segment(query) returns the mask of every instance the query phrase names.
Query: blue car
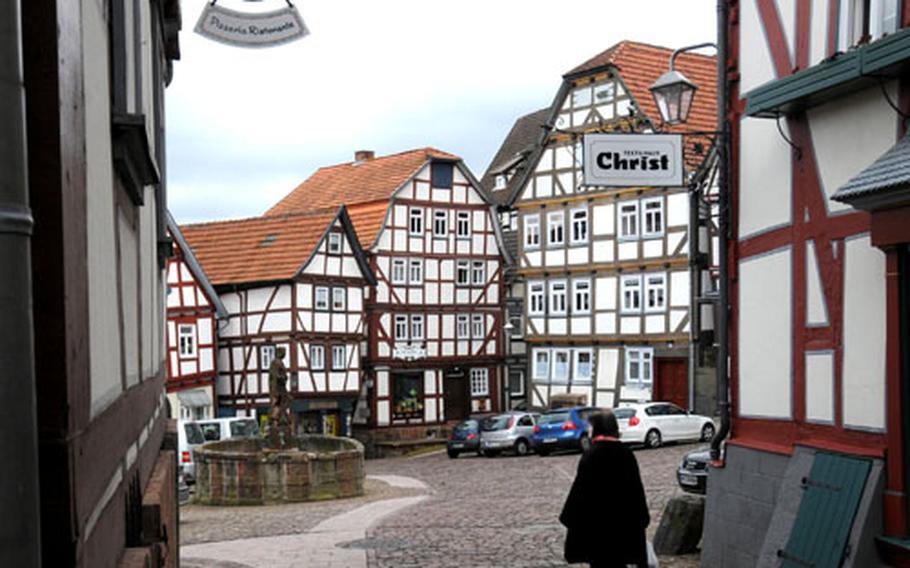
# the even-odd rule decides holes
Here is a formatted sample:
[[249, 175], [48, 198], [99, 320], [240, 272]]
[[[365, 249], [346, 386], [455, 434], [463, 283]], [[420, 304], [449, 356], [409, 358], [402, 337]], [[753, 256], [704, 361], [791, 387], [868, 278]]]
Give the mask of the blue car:
[[584, 451], [590, 448], [591, 443], [588, 434], [588, 427], [587, 416], [598, 409], [594, 407], [573, 407], [548, 411], [541, 415], [532, 438], [532, 444], [537, 454], [543, 457], [556, 450], [573, 449]]
[[461, 422], [455, 426], [450, 437], [447, 441], [447, 453], [450, 458], [457, 458], [459, 454], [466, 452], [475, 452], [480, 453], [480, 423], [479, 419], [472, 418]]

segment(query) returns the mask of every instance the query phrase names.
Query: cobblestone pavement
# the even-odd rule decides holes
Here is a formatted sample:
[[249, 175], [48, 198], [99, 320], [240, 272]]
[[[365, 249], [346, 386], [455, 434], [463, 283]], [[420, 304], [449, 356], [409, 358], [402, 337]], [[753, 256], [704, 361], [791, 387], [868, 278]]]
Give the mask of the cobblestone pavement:
[[[386, 518], [367, 531], [366, 543], [368, 564], [371, 568], [514, 567], [566, 566], [562, 554], [565, 531], [557, 519], [575, 472], [580, 454], [541, 456], [487, 458], [464, 456], [452, 461], [444, 453], [413, 459], [400, 458], [367, 462], [367, 470], [370, 475], [401, 474], [421, 479], [433, 489], [430, 499]], [[675, 470], [684, 454], [698, 446], [682, 445], [652, 450], [637, 450], [636, 454], [644, 481], [652, 517], [647, 537], [652, 538], [667, 500], [681, 492], [676, 483]], [[699, 566], [698, 554], [679, 557], [661, 557], [661, 568], [688, 568]]]

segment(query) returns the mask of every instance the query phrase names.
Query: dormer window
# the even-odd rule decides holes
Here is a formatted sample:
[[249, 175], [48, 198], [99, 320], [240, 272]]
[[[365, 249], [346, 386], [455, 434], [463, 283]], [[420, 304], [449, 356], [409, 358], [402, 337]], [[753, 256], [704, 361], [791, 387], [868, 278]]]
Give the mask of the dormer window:
[[328, 253], [333, 254], [340, 254], [342, 250], [342, 241], [340, 233], [330, 233], [328, 236]]
[[433, 162], [431, 165], [431, 183], [432, 187], [437, 188], [448, 189], [452, 188], [453, 182], [454, 165], [452, 163], [438, 162]]
[[494, 185], [494, 190], [501, 190], [506, 188], [507, 183], [507, 179], [505, 174], [499, 174], [495, 176]]

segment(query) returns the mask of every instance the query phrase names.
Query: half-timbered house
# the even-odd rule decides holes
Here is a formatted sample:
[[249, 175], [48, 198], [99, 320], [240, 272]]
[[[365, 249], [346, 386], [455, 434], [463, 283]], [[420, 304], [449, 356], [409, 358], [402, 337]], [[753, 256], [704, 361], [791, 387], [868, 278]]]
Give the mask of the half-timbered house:
[[733, 237], [730, 247], [730, 352], [732, 427], [722, 466], [710, 471], [703, 564], [715, 566], [753, 565], [852, 566], [908, 565], [907, 434], [908, 355], [907, 188], [910, 160], [905, 139], [910, 93], [906, 70], [910, 55], [910, 1], [797, 1], [728, 2], [727, 48], [730, 79], [726, 113], [732, 126], [731, 198]]
[[215, 417], [215, 390], [218, 322], [228, 317], [225, 308], [172, 216], [168, 213], [168, 232], [173, 243], [173, 252], [167, 263], [167, 322], [166, 326], [167, 346], [167, 390], [172, 415], [185, 419], [200, 419]]
[[291, 393], [298, 432], [348, 435], [355, 405], [363, 383], [362, 350], [367, 339], [365, 307], [374, 278], [361, 249], [346, 209], [342, 207], [299, 213], [183, 226], [183, 234], [208, 274], [228, 314], [218, 329], [217, 392], [219, 412], [225, 415], [265, 417], [269, 405], [268, 370], [280, 347], [285, 350], [284, 362], [289, 372]]
[[370, 152], [358, 152], [354, 162], [320, 169], [268, 212], [275, 215], [342, 199], [348, 206], [377, 283], [367, 302], [369, 344], [366, 352], [369, 375], [368, 407], [363, 416], [374, 440], [404, 436], [426, 439], [428, 429], [443, 427], [447, 421], [462, 419], [470, 413], [500, 409], [499, 395], [502, 359], [503, 304], [501, 238], [495, 216], [479, 190], [479, 185], [458, 157], [433, 149], [423, 149], [377, 158]]
[[[510, 194], [501, 198], [504, 206], [515, 210], [518, 273], [524, 284], [524, 337], [528, 344], [530, 405], [547, 407], [559, 399], [608, 407], [623, 401], [665, 399], [692, 409], [700, 398], [703, 410], [712, 411], [714, 380], [709, 369], [697, 376], [695, 366], [711, 366], [692, 352], [703, 328], [710, 328], [710, 320], [693, 328], [693, 299], [711, 290], [706, 259], [712, 255], [707, 231], [696, 231], [690, 212], [697, 207], [695, 185], [709, 183], [712, 167], [710, 138], [698, 133], [714, 130], [714, 58], [698, 55], [682, 55], [678, 66], [702, 85], [688, 126], [664, 127], [648, 88], [668, 64], [672, 50], [624, 40], [566, 74], [529, 155], [519, 147], [498, 158], [488, 176], [494, 181], [488, 195], [497, 196], [497, 184], [509, 187]], [[633, 132], [645, 134], [658, 131], [678, 132], [686, 135], [686, 185], [675, 187], [599, 187], [584, 185], [582, 177], [582, 136], [596, 132]], [[539, 112], [529, 117], [539, 125]], [[701, 239], [693, 250], [694, 233]]]

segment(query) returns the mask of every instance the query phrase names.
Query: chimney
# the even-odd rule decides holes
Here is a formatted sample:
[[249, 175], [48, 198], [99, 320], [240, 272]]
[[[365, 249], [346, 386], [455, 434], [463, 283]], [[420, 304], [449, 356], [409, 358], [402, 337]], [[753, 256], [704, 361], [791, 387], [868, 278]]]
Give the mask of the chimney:
[[355, 152], [355, 163], [362, 163], [374, 159], [375, 155], [373, 151], [369, 150], [359, 150]]

